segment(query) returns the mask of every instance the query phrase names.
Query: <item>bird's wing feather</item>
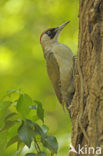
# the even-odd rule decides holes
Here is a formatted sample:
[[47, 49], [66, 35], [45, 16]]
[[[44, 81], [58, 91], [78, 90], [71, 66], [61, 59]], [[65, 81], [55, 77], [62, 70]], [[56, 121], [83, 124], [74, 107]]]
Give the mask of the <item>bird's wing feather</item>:
[[62, 103], [62, 98], [61, 89], [60, 74], [58, 63], [56, 59], [54, 54], [51, 52], [50, 51], [46, 57], [47, 67], [47, 71], [51, 81], [55, 90], [55, 92], [60, 103]]
[[73, 54], [70, 49], [67, 46], [60, 44], [56, 46], [54, 46], [56, 47], [52, 50], [55, 51], [55, 54], [54, 54], [57, 61], [58, 67], [59, 65], [60, 75], [61, 88], [62, 100], [65, 102], [63, 103], [67, 103], [69, 100], [71, 96], [74, 91], [73, 82]]

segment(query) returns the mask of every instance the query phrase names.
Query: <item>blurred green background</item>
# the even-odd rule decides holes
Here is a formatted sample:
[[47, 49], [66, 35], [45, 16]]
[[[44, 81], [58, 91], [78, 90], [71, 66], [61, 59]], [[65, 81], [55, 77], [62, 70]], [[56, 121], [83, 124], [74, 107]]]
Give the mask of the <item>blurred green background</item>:
[[[70, 142], [71, 132], [72, 127], [70, 122], [69, 115], [64, 113], [63, 110], [56, 97], [50, 81], [47, 74], [46, 70], [46, 66], [42, 50], [40, 44], [40, 34], [46, 29], [50, 27], [56, 27], [65, 22], [69, 20], [71, 21], [69, 25], [65, 28], [61, 34], [59, 41], [69, 46], [72, 50], [75, 55], [77, 53], [78, 25], [78, 0], [0, 0], [0, 89], [0, 96], [4, 95], [5, 92], [10, 89], [16, 89], [21, 88], [24, 92], [28, 94], [34, 99], [41, 101], [45, 110], [46, 115], [45, 120], [45, 124], [47, 124], [50, 130], [49, 133], [57, 137], [59, 144], [59, 149], [58, 156], [67, 156], [69, 148], [68, 147]], [[17, 147], [13, 146], [7, 150], [7, 154], [8, 152], [10, 156], [15, 155], [16, 148]]]

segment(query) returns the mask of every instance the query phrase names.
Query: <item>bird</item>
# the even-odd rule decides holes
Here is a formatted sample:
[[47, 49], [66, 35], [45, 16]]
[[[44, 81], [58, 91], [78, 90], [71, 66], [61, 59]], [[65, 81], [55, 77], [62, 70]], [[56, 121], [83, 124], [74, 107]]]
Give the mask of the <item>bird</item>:
[[50, 28], [42, 32], [40, 36], [40, 42], [43, 52], [46, 63], [48, 75], [51, 81], [57, 97], [60, 103], [62, 104], [64, 110], [64, 106], [65, 107], [68, 109], [71, 103], [74, 93], [74, 78], [73, 74], [74, 66], [74, 57], [73, 53], [69, 47], [64, 44], [58, 42], [59, 38], [61, 32], [64, 28], [70, 21], [68, 21], [63, 24], [55, 28]]

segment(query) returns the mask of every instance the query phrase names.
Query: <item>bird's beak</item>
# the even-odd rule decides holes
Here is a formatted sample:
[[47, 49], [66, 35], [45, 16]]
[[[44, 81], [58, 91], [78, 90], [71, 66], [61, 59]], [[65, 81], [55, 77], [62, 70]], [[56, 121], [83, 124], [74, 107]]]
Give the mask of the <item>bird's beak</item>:
[[71, 21], [68, 21], [58, 27], [57, 26], [56, 31], [60, 31]]
[[54, 29], [56, 30], [53, 30], [57, 33], [56, 34], [54, 38], [54, 40], [58, 41], [59, 36], [64, 27], [71, 21], [68, 21], [58, 27]]

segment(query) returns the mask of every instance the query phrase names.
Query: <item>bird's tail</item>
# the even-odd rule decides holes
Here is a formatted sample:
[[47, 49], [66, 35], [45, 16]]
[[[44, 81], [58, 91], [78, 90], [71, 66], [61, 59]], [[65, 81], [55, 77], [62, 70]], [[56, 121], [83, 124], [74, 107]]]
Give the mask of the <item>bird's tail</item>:
[[67, 114], [66, 112], [67, 108], [66, 110], [66, 104], [63, 98], [62, 104], [63, 110], [65, 114]]

